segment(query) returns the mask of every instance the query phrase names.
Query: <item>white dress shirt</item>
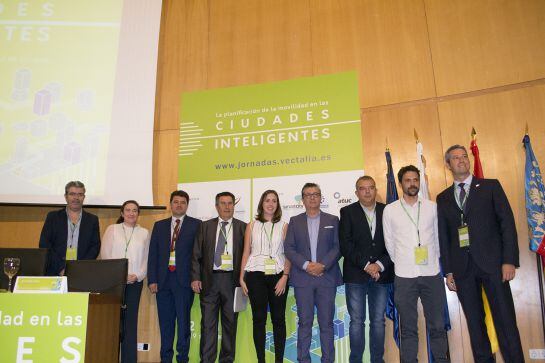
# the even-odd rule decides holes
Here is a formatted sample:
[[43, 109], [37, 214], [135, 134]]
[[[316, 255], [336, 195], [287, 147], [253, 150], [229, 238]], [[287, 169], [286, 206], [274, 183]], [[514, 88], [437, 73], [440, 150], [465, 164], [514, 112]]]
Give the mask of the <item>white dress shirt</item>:
[[[219, 236], [221, 232], [222, 221], [223, 222], [228, 222], [226, 226], [225, 226], [227, 245], [225, 248], [224, 253], [228, 253], [227, 254], [232, 256], [233, 250], [233, 218], [228, 219], [230, 220], [225, 221], [218, 217], [218, 223], [217, 227], [215, 243], [214, 248], [214, 253], [216, 250]], [[222, 269], [214, 264], [213, 269], [216, 270]]]
[[376, 202], [373, 207], [373, 208], [369, 209], [362, 204], [360, 201], [360, 205], [365, 214], [367, 224], [368, 224], [371, 231], [372, 238], [374, 238], [376, 229]]
[[[376, 221], [376, 201], [375, 203], [373, 207], [374, 208], [369, 209], [366, 207], [360, 202], [360, 205], [365, 215], [366, 221], [369, 226], [373, 240], [375, 235], [377, 222]], [[385, 269], [383, 264], [378, 260], [374, 262], [380, 267], [380, 271], [383, 272]], [[367, 267], [370, 263], [371, 262], [367, 262], [364, 268], [368, 268]]]
[[[417, 202], [412, 206], [408, 204], [401, 198], [385, 207], [383, 215], [383, 227], [385, 244], [390, 257], [394, 263], [396, 276], [407, 278], [414, 278], [420, 276], [432, 276], [436, 275], [440, 272], [439, 265], [439, 258], [440, 254], [438, 234], [437, 213], [437, 204], [429, 200], [418, 198]], [[428, 252], [428, 261], [427, 265], [417, 265], [415, 262], [415, 248], [419, 243], [420, 236], [420, 246], [427, 246]], [[418, 230], [407, 214], [408, 213], [416, 224], [418, 219]], [[420, 215], [418, 218], [418, 212], [420, 204]]]
[[[455, 199], [459, 207], [461, 208], [464, 206], [460, 205], [465, 201], [463, 201], [459, 199], [460, 194], [460, 190], [459, 186], [462, 182], [456, 181], [455, 179], [454, 184], [454, 189]], [[463, 182], [464, 183], [464, 189], [466, 193], [466, 200], [465, 202], [467, 203], [467, 198], [469, 197], [470, 187], [472, 182], [473, 176], [471, 173]]]
[[170, 238], [171, 240], [174, 233], [174, 231], [176, 224], [176, 220], [179, 219], [180, 221], [180, 230], [178, 231], [181, 231], [181, 226], [182, 226], [185, 215], [178, 217], [172, 216], [171, 221], [171, 227]]
[[150, 234], [148, 230], [138, 225], [131, 227], [121, 223], [108, 226], [102, 239], [100, 254], [100, 259], [109, 259], [128, 258], [128, 274], [135, 274], [139, 282], [145, 278], [147, 273], [147, 264], [150, 238]]

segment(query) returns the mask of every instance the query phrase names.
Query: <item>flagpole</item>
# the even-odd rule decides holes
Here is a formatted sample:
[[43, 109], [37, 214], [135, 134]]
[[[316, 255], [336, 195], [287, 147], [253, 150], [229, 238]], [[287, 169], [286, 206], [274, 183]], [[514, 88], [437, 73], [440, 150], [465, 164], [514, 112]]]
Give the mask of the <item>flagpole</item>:
[[[542, 321], [542, 326], [544, 341], [545, 345], [545, 297], [544, 286], [543, 263], [543, 258], [536, 250], [536, 260], [538, 276], [539, 287], [540, 295], [540, 302]], [[525, 130], [525, 136], [529, 136], [529, 131], [528, 124], [526, 121]], [[529, 138], [528, 141], [529, 143]]]
[[540, 300], [541, 310], [542, 322], [542, 326], [544, 341], [544, 345], [545, 343], [545, 300], [544, 295], [543, 272], [543, 262], [542, 257], [541, 255], [536, 253], [536, 257], [538, 276], [539, 284]]
[[525, 135], [522, 141], [524, 146], [526, 156], [525, 169], [525, 181], [526, 209], [527, 213], [529, 230], [530, 250], [536, 253], [536, 259], [540, 298], [540, 302], [544, 343], [545, 343], [545, 302], [543, 266], [543, 255], [545, 248], [545, 237], [541, 235], [536, 235], [535, 230], [538, 226], [537, 221], [533, 216], [534, 212], [539, 215], [545, 215], [545, 201], [540, 198], [540, 203], [539, 201], [538, 206], [534, 211], [534, 204], [529, 198], [530, 189], [532, 185], [536, 187], [536, 191], [543, 197], [543, 192], [545, 189], [537, 161], [533, 152], [529, 135], [528, 124], [526, 122], [525, 131]]

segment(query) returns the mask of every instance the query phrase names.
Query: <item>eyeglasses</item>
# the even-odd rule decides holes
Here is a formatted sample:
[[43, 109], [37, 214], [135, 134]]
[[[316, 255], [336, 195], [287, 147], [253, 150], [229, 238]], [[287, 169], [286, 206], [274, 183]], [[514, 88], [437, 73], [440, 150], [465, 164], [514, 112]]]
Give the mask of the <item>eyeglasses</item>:
[[312, 198], [319, 198], [321, 197], [321, 193], [312, 193], [308, 194], [303, 194], [303, 197], [311, 199]]
[[86, 194], [82, 193], [69, 192], [68, 195], [68, 196], [72, 197], [76, 197], [76, 196], [81, 198], [82, 197]]

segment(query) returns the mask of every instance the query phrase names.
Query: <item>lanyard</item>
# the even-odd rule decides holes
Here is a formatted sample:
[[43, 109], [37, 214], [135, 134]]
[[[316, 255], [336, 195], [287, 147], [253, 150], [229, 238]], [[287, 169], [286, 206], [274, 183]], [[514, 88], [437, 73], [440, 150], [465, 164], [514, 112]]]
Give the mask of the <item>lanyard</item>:
[[418, 211], [416, 223], [405, 207], [403, 202], [401, 200], [400, 202], [401, 206], [412, 223], [416, 228], [418, 239], [418, 246], [419, 248], [421, 244], [420, 240], [419, 227], [420, 210], [421, 206], [421, 202], [419, 200], [418, 203]]
[[72, 222], [69, 216], [68, 215], [70, 233], [71, 233], [70, 239], [69, 248], [72, 248], [74, 235], [75, 231], [79, 228], [82, 217], [82, 213], [81, 212], [78, 218], [78, 221], [75, 223]]
[[376, 206], [373, 210], [373, 213], [372, 218], [369, 218], [368, 214], [367, 214], [364, 209], [364, 214], [368, 223], [371, 233], [372, 236], [373, 234], [373, 222], [375, 221], [376, 217]]
[[126, 232], [123, 224], [122, 223], [123, 232], [125, 240], [125, 258], [127, 258], [127, 254], [128, 248], [132, 239], [135, 228], [135, 225], [132, 229], [129, 239], [127, 240]]
[[272, 223], [272, 226], [270, 230], [270, 233], [268, 233], [265, 227], [265, 223], [262, 224], [262, 230], [261, 232], [262, 236], [264, 231], [265, 233], [265, 235], [268, 242], [269, 252], [269, 257], [272, 258], [272, 239], [274, 231], [275, 223]]
[[463, 200], [461, 201], [460, 202], [459, 193], [457, 190], [459, 188], [454, 188], [454, 191], [455, 199], [460, 209], [463, 211], [465, 205], [467, 201], [469, 194], [469, 190], [466, 194]]
[[227, 233], [223, 232], [223, 227], [222, 229], [220, 225], [220, 233], [224, 236], [225, 240], [225, 250], [224, 248], [225, 254], [228, 254], [228, 247], [227, 249], [228, 241], [228, 237], [232, 229], [233, 222], [229, 223], [229, 228], [227, 231]]

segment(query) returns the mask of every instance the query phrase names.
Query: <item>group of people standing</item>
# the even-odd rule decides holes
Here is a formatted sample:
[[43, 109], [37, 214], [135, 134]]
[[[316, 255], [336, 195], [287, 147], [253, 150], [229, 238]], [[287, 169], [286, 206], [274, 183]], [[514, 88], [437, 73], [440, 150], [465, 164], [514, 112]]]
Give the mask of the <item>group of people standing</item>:
[[[454, 184], [438, 195], [436, 203], [418, 196], [420, 185], [420, 171], [411, 165], [399, 169], [398, 180], [403, 192], [402, 198], [386, 206], [377, 201], [377, 189], [373, 177], [363, 175], [355, 182], [357, 201], [341, 209], [340, 218], [320, 210], [322, 196], [319, 184], [305, 183], [301, 192], [305, 212], [291, 218], [289, 223], [282, 221], [282, 210], [277, 192], [269, 189], [261, 195], [255, 219], [248, 224], [234, 218], [235, 198], [229, 191], [217, 194], [214, 202], [219, 217], [202, 222], [186, 214], [190, 198], [185, 191], [174, 191], [169, 198], [172, 217], [156, 222], [151, 233], [137, 224], [139, 205], [134, 201], [124, 202], [118, 224], [107, 227], [101, 248], [97, 218], [81, 209], [86, 190], [81, 182], [69, 182], [65, 189], [67, 208], [47, 214], [39, 245], [48, 249], [48, 274], [63, 275], [66, 259], [82, 259], [107, 258], [129, 258], [129, 270], [125, 299], [127, 310], [121, 358], [125, 362], [136, 362], [136, 337], [139, 303], [143, 280], [147, 276], [149, 290], [156, 295], [161, 338], [161, 362], [172, 362], [174, 353], [173, 346], [177, 324], [176, 361], [189, 362], [190, 330], [190, 312], [195, 293], [200, 295], [201, 321], [200, 357], [202, 362], [234, 362], [238, 313], [233, 310], [235, 288], [239, 286], [249, 296], [253, 320], [253, 337], [258, 362], [265, 362], [265, 324], [270, 310], [274, 336], [275, 362], [283, 362], [286, 337], [285, 309], [289, 286], [293, 286], [297, 310], [297, 360], [310, 363], [310, 349], [315, 311], [319, 326], [322, 362], [335, 361], [333, 324], [337, 287], [344, 283], [349, 316], [350, 362], [363, 362], [367, 305], [369, 309], [371, 362], [384, 362], [385, 313], [389, 289], [393, 286], [400, 319], [400, 356], [403, 363], [416, 363], [418, 350], [417, 301], [422, 301], [432, 354], [436, 362], [450, 362], [443, 310], [446, 302], [444, 279], [449, 290], [457, 292], [466, 317], [475, 362], [494, 362], [485, 326], [481, 286], [488, 297], [504, 362], [524, 362], [509, 282], [518, 266], [518, 242], [513, 214], [502, 188], [497, 180], [472, 177], [467, 150], [461, 145], [452, 145], [445, 154], [445, 162], [454, 179]], [[222, 340], [218, 358], [218, 325], [221, 320]], [[338, 261], [342, 255], [344, 259], [342, 275]]]

